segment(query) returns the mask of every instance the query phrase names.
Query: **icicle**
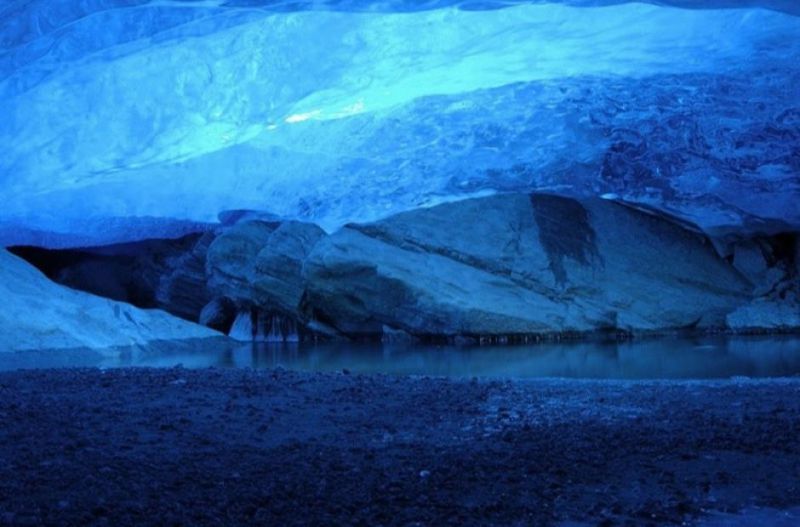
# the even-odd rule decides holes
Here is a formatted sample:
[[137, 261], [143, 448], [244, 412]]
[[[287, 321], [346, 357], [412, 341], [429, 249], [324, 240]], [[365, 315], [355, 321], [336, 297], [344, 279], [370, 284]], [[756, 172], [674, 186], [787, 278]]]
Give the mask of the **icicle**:
[[237, 315], [228, 334], [231, 338], [242, 341], [252, 341], [254, 332], [253, 329], [253, 324], [251, 312], [249, 311], [240, 311]]
[[273, 315], [270, 320], [270, 327], [269, 332], [266, 337], [266, 342], [283, 342], [284, 340], [281, 330], [281, 317], [277, 315]]
[[256, 331], [255, 332], [254, 340], [258, 342], [270, 342], [269, 325], [269, 320], [267, 314], [259, 311], [257, 317]]
[[229, 336], [238, 340], [274, 343], [289, 342], [300, 342], [298, 326], [295, 320], [289, 317], [253, 310], [251, 311], [240, 311], [235, 319], [230, 331]]
[[300, 341], [299, 333], [296, 321], [290, 318], [286, 318], [285, 321], [286, 321], [284, 334], [284, 338], [286, 342], [290, 342], [295, 343]]

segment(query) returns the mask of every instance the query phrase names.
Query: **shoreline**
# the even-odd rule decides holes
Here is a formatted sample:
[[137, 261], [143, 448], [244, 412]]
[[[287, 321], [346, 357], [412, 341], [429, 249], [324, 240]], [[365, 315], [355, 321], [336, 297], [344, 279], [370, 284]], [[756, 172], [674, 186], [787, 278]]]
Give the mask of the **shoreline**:
[[[728, 327], [708, 328], [672, 328], [648, 330], [610, 330], [574, 331], [516, 334], [484, 335], [459, 334], [449, 335], [408, 335], [395, 340], [379, 335], [348, 339], [333, 340], [329, 342], [344, 342], [374, 344], [385, 343], [404, 343], [434, 346], [527, 346], [543, 344], [594, 342], [627, 342], [649, 340], [683, 338], [681, 339], [724, 337], [800, 336], [800, 327], [788, 326], [771, 328], [766, 327], [732, 328]], [[309, 340], [310, 344], [317, 340]], [[319, 340], [322, 344], [327, 341]]]
[[282, 371], [165, 368], [24, 370], [0, 375], [0, 523], [12, 525], [163, 525], [278, 524], [451, 525], [556, 525], [570, 521], [590, 525], [694, 523], [711, 511], [732, 512], [753, 507], [792, 508], [800, 480], [800, 378], [687, 381], [576, 380], [550, 379], [509, 381]]

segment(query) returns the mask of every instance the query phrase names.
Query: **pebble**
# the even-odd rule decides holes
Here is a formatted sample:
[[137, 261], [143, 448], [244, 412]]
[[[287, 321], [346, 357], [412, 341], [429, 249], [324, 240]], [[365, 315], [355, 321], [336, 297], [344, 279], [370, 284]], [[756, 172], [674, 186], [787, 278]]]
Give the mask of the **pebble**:
[[[778, 505], [795, 495], [800, 482], [796, 469], [800, 455], [795, 426], [800, 415], [799, 382], [732, 384], [679, 384], [624, 384], [625, 404], [597, 405], [598, 398], [615, 401], [621, 398], [619, 384], [562, 382], [512, 383], [430, 380], [333, 373], [308, 375], [287, 371], [254, 374], [232, 370], [175, 372], [129, 369], [0, 373], [5, 392], [0, 400], [0, 413], [8, 416], [0, 428], [0, 525], [34, 521], [47, 525], [245, 525], [328, 524], [401, 525], [415, 520], [427, 525], [479, 524], [548, 525], [555, 519], [579, 519], [595, 525], [605, 517], [615, 525], [643, 511], [636, 521], [655, 523], [695, 518], [706, 507], [735, 510], [740, 495]], [[744, 413], [753, 426], [740, 427], [732, 417]], [[715, 486], [713, 496], [700, 490], [705, 477]], [[184, 380], [191, 390], [171, 388], [169, 382]], [[641, 423], [626, 418], [631, 407], [641, 414]], [[100, 377], [113, 381], [113, 389], [101, 391]], [[743, 401], [743, 407], [732, 409], [731, 401]], [[781, 413], [769, 413], [780, 404]]]

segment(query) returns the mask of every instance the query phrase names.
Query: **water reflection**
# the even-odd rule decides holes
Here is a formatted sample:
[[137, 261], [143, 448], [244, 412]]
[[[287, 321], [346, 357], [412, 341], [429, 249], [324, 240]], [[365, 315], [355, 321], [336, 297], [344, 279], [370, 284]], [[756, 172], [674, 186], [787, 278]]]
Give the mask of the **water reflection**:
[[689, 339], [650, 339], [627, 342], [588, 342], [526, 346], [486, 346], [478, 347], [340, 344], [310, 345], [261, 343], [228, 347], [215, 344], [208, 349], [196, 348], [191, 351], [147, 353], [139, 353], [125, 358], [103, 361], [102, 366], [143, 366], [168, 367], [180, 364], [189, 368], [214, 367], [283, 368], [310, 371], [336, 371], [344, 369], [359, 373], [409, 374], [460, 377], [472, 376], [526, 378], [549, 377], [625, 379], [695, 379], [727, 378], [736, 376], [765, 377], [800, 375], [800, 337], [718, 337]]

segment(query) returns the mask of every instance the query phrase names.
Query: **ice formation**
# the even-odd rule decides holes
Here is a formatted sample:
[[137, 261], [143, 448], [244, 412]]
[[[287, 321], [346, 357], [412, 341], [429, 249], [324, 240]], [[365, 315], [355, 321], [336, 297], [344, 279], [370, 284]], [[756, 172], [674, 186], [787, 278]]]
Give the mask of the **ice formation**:
[[521, 190], [554, 190], [566, 194], [616, 197], [667, 210], [708, 228], [735, 225], [770, 228], [800, 225], [800, 13], [794, 1], [746, 2], [675, 0], [650, 4], [590, 1], [545, 2], [533, 1], [323, 1], [13, 0], [0, 8], [0, 224], [84, 236], [98, 225], [124, 232], [126, 217], [212, 221], [225, 209], [258, 209], [335, 228], [346, 222], [376, 219], [397, 211], [472, 195]]

